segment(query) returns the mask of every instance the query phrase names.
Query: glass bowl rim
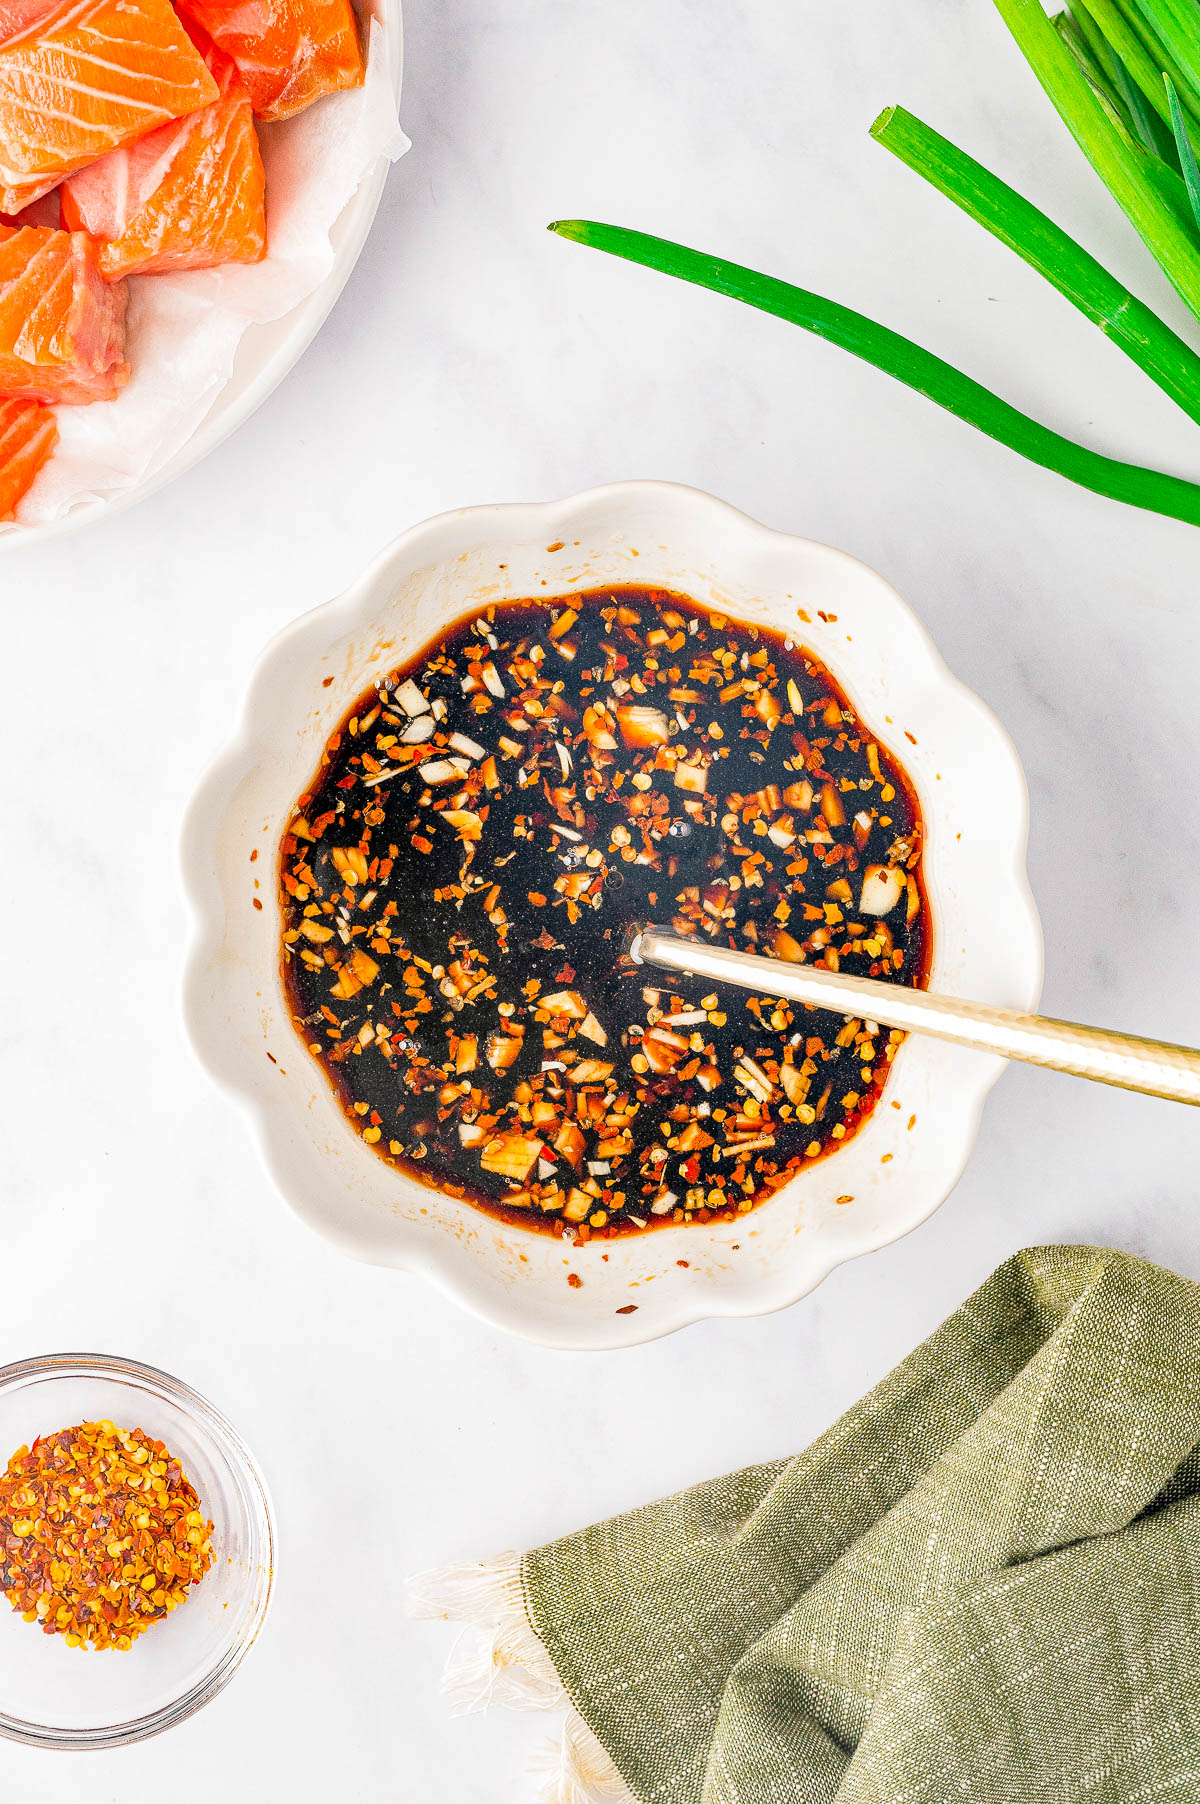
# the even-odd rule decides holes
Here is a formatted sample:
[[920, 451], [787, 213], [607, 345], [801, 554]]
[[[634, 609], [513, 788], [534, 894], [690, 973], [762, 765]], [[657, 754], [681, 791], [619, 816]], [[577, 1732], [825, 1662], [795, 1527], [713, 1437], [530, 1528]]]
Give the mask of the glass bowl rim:
[[29, 1746], [82, 1752], [129, 1745], [149, 1738], [187, 1719], [215, 1697], [227, 1684], [260, 1634], [272, 1598], [275, 1571], [276, 1531], [270, 1495], [261, 1472], [247, 1444], [223, 1413], [192, 1387], [162, 1369], [123, 1355], [70, 1352], [29, 1356], [0, 1367], [0, 1396], [21, 1381], [79, 1376], [123, 1381], [136, 1380], [180, 1407], [207, 1429], [245, 1482], [260, 1511], [265, 1541], [262, 1566], [266, 1578], [247, 1634], [225, 1650], [212, 1668], [182, 1695], [156, 1710], [126, 1721], [88, 1729], [61, 1729], [49, 1724], [29, 1722], [0, 1711], [0, 1736]]

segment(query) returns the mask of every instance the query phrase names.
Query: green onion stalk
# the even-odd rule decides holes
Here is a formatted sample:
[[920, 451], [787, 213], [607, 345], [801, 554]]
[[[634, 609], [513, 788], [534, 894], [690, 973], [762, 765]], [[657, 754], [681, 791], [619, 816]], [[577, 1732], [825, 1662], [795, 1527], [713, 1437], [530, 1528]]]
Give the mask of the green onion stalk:
[[[1051, 20], [1037, 0], [994, 0], [999, 13], [1074, 138], [1193, 314], [1200, 319], [1200, 175], [1195, 146], [1200, 140], [1200, 9], [1195, 0], [1072, 0], [1068, 10]], [[566, 238], [712, 290], [782, 318], [858, 356], [1025, 457], [1101, 495], [1200, 526], [1200, 486], [1177, 476], [1110, 459], [1049, 429], [930, 351], [849, 307], [737, 263], [625, 227], [568, 219], [549, 228]], [[973, 158], [900, 106], [886, 108], [871, 128], [872, 137], [1035, 269], [1196, 422], [1200, 422], [1200, 358], [1191, 346], [1049, 217]]]

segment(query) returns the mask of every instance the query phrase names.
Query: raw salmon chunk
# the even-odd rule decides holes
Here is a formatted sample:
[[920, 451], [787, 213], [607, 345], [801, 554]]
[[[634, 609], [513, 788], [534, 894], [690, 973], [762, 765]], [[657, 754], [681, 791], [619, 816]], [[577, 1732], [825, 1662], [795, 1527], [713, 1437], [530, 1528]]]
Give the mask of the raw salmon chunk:
[[249, 95], [234, 64], [214, 49], [206, 59], [221, 92], [211, 105], [161, 127], [131, 145], [115, 150], [69, 179], [61, 188], [63, 224], [69, 229], [87, 231], [102, 240], [98, 259], [101, 272], [109, 281], [133, 272], [146, 273], [261, 260], [266, 254], [265, 180]]
[[48, 408], [35, 402], [0, 399], [0, 520], [11, 520], [19, 503], [54, 449], [58, 436], [54, 415]]
[[362, 85], [364, 64], [354, 12], [348, 0], [179, 0], [180, 11], [204, 30], [221, 49], [235, 61], [247, 85], [256, 115], [267, 121], [291, 116], [327, 93]]
[[66, 175], [164, 123], [211, 103], [217, 96], [216, 84], [167, 0], [0, 0], [0, 211], [13, 214], [54, 187]]
[[98, 243], [86, 234], [31, 227], [0, 228], [0, 396], [31, 400], [76, 403], [112, 398], [127, 382], [130, 368], [124, 360], [125, 283], [105, 283], [98, 266]]
[[40, 197], [16, 215], [0, 214], [0, 224], [11, 226], [27, 225], [61, 227], [60, 190], [56, 189]]

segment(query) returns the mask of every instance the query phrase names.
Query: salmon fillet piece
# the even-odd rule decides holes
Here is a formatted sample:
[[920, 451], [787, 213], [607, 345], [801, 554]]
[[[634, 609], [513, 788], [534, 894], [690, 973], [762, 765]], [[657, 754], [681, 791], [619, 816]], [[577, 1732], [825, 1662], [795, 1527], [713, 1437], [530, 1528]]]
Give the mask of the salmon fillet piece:
[[124, 330], [127, 288], [123, 282], [105, 283], [98, 265], [98, 243], [87, 234], [32, 227], [0, 228], [0, 396], [48, 402], [83, 403], [114, 397], [129, 379], [129, 366], [124, 360]]
[[278, 120], [294, 115], [325, 94], [362, 85], [365, 71], [357, 24], [350, 0], [179, 0], [180, 13], [198, 25], [236, 64], [248, 88], [256, 115], [262, 120]]
[[56, 188], [33, 202], [16, 215], [0, 213], [0, 224], [10, 226], [30, 225], [60, 227], [62, 223], [60, 204], [60, 191]]
[[38, 403], [20, 400], [0, 399], [0, 520], [7, 521], [14, 519], [17, 506], [52, 453], [59, 437], [53, 411]]
[[217, 96], [217, 85], [167, 0], [0, 0], [0, 211], [12, 215], [56, 186], [66, 175], [168, 121], [210, 104]]
[[103, 158], [68, 179], [61, 188], [62, 223], [70, 230], [87, 232], [100, 239], [99, 268], [108, 281], [136, 272], [144, 274], [259, 261], [266, 255], [265, 178], [248, 92], [233, 62], [212, 49], [205, 60], [219, 87], [219, 96], [211, 105], [164, 126]]

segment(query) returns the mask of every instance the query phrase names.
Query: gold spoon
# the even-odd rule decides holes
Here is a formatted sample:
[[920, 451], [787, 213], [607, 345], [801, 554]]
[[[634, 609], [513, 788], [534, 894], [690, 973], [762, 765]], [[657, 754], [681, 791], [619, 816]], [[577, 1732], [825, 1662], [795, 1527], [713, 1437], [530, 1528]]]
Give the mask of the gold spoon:
[[1200, 1050], [932, 993], [852, 975], [699, 943], [648, 925], [633, 931], [626, 950], [634, 962], [737, 986], [903, 1030], [927, 1034], [950, 1043], [1179, 1102], [1200, 1106]]

